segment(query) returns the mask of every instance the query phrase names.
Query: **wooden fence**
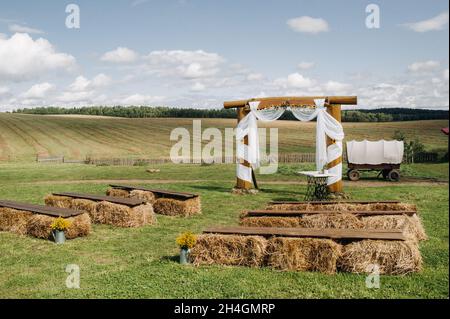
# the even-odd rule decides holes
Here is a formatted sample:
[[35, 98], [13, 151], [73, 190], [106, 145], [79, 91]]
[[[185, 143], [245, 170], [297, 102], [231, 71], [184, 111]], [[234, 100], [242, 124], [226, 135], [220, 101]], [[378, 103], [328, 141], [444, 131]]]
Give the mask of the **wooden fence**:
[[[226, 164], [235, 163], [236, 159], [234, 156], [230, 157], [224, 157], [214, 158], [209, 161], [202, 161], [201, 159], [177, 158], [173, 162], [171, 158], [133, 158], [129, 157], [113, 158], [87, 158], [83, 160], [67, 159], [63, 156], [47, 157], [41, 157], [37, 156], [35, 161], [42, 163], [72, 163], [87, 164], [101, 166], [141, 166], [163, 164], [169, 163], [200, 164], [208, 163], [213, 164]], [[264, 163], [271, 163], [275, 162], [282, 163], [315, 163], [315, 153], [279, 153], [278, 157], [262, 155], [260, 160]], [[403, 163], [431, 163], [439, 161], [437, 153], [419, 153], [415, 155], [413, 160], [410, 158], [404, 157]], [[348, 160], [345, 152], [343, 154], [343, 161], [344, 163]]]
[[63, 155], [59, 156], [48, 157], [44, 157], [37, 155], [36, 158], [36, 162], [41, 163], [54, 163], [58, 164], [67, 163], [74, 163], [85, 164], [86, 162], [86, 160], [71, 159], [66, 159]]
[[[158, 158], [154, 159], [140, 158], [100, 158], [98, 159], [92, 158], [86, 159], [86, 164], [96, 165], [100, 166], [104, 165], [119, 166], [134, 166], [171, 163], [190, 164], [227, 164], [236, 162], [236, 157], [224, 157], [212, 158], [208, 161], [204, 161], [201, 159], [177, 158], [173, 161], [169, 158]], [[278, 160], [272, 156], [262, 156], [261, 160], [264, 163], [270, 162], [287, 163], [313, 163], [315, 160], [315, 153], [285, 153], [278, 155]]]

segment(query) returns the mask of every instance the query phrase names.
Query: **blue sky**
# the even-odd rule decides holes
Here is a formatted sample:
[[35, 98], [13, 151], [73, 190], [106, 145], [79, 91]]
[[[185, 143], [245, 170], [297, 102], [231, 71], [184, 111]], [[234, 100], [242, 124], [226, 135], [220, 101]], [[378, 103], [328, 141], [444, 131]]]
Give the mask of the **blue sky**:
[[[416, 1], [262, 1], [249, 0], [233, 1], [179, 0], [53, 1], [49, 0], [33, 1], [16, 0], [0, 2], [0, 110], [47, 105], [61, 105], [65, 106], [133, 104], [212, 108], [220, 108], [224, 100], [261, 96], [358, 94], [360, 108], [400, 106], [441, 108], [448, 109], [448, 1], [440, 0]], [[67, 29], [65, 6], [72, 2], [80, 7], [80, 29]], [[373, 3], [380, 7], [380, 29], [366, 28], [366, 6]]]

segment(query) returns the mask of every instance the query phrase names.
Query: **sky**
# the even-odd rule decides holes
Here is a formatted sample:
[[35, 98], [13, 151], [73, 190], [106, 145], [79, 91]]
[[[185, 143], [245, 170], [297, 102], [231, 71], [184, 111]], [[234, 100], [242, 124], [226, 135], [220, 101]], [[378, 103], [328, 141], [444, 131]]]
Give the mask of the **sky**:
[[[220, 108], [226, 100], [273, 96], [358, 95], [358, 108], [399, 107], [449, 109], [449, 53], [448, 0], [398, 0], [394, 1], [332, 0], [307, 1], [293, 0], [85, 0], [71, 1], [31, 0], [0, 1], [0, 111], [51, 105], [67, 107], [95, 105], [161, 105], [177, 107]], [[69, 4], [75, 4], [79, 10], [79, 28], [73, 28], [72, 19], [73, 11], [65, 12]], [[371, 19], [379, 11], [379, 20]]]

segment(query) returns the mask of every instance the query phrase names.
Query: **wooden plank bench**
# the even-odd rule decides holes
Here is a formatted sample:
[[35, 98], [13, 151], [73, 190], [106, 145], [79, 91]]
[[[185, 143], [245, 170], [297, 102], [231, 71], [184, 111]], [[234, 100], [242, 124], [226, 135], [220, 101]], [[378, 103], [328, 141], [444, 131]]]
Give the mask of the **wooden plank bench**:
[[38, 205], [31, 204], [7, 200], [0, 200], [0, 231], [8, 231], [16, 234], [33, 236], [37, 238], [48, 239], [52, 239], [52, 232], [51, 225], [57, 218], [61, 217], [68, 220], [70, 224], [65, 233], [67, 239], [71, 239], [88, 235], [91, 230], [91, 220], [89, 216], [86, 212], [72, 209]]
[[313, 205], [334, 204], [338, 204], [342, 203], [349, 204], [378, 204], [376, 203], [384, 204], [382, 203], [391, 204], [398, 204], [401, 202], [397, 200], [369, 200], [365, 201], [357, 200], [340, 200], [338, 201], [271, 201], [270, 200], [269, 205], [274, 205], [295, 204], [309, 204]]
[[[323, 214], [338, 214], [341, 212], [337, 211], [323, 210], [314, 211], [294, 210], [290, 211], [276, 210], [250, 210], [245, 212], [244, 212], [243, 216], [248, 217], [300, 217], [304, 215]], [[413, 216], [418, 212], [410, 210], [411, 211], [349, 211], [345, 213], [361, 216], [389, 215], [404, 215]]]
[[85, 199], [94, 201], [99, 202], [104, 201], [112, 203], [117, 204], [123, 205], [131, 207], [138, 206], [146, 203], [144, 200], [140, 199], [115, 197], [99, 195], [87, 194], [74, 193], [68, 192], [64, 192], [60, 193], [53, 193], [54, 196], [62, 196], [81, 199]]
[[200, 195], [192, 193], [171, 191], [128, 185], [110, 184], [110, 189], [108, 189], [106, 194], [110, 196], [115, 196], [127, 198], [138, 198], [143, 199], [152, 204], [155, 213], [163, 215], [189, 217], [201, 213], [201, 200]]
[[60, 217], [67, 218], [77, 216], [83, 214], [83, 212], [71, 209], [54, 207], [24, 203], [6, 200], [0, 200], [0, 207], [4, 207], [13, 209], [23, 211], [40, 214], [49, 216], [54, 217]]
[[127, 190], [127, 191], [138, 190], [151, 192], [155, 194], [159, 197], [168, 198], [178, 198], [187, 199], [194, 198], [200, 196], [197, 194], [184, 192], [166, 191], [168, 190], [153, 189], [144, 187], [125, 185], [110, 184], [109, 186], [113, 188]]
[[46, 196], [45, 201], [46, 205], [51, 206], [76, 209], [88, 213], [94, 223], [104, 224], [108, 224], [120, 227], [140, 227], [148, 224], [152, 225], [156, 223], [155, 215], [151, 204], [147, 203], [145, 199], [117, 197], [98, 195], [67, 192], [59, 192]]
[[204, 230], [203, 233], [208, 234], [238, 235], [249, 236], [254, 236], [271, 237], [275, 236], [282, 237], [325, 238], [343, 240], [364, 240], [368, 239], [377, 240], [391, 240], [404, 241], [407, 239], [400, 230], [371, 230], [337, 229], [323, 229], [301, 228], [289, 228], [267, 227], [211, 227]]

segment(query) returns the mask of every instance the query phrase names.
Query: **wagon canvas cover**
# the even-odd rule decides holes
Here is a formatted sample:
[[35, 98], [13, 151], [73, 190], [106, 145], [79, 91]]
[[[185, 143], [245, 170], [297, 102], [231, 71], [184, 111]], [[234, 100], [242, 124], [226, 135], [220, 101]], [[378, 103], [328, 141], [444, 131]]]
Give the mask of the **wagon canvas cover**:
[[369, 164], [373, 165], [386, 164], [399, 164], [402, 162], [404, 151], [404, 145], [403, 141], [387, 141], [383, 140], [377, 141], [370, 141], [366, 140], [362, 141], [353, 141], [346, 142], [347, 150], [348, 162], [352, 164]]

